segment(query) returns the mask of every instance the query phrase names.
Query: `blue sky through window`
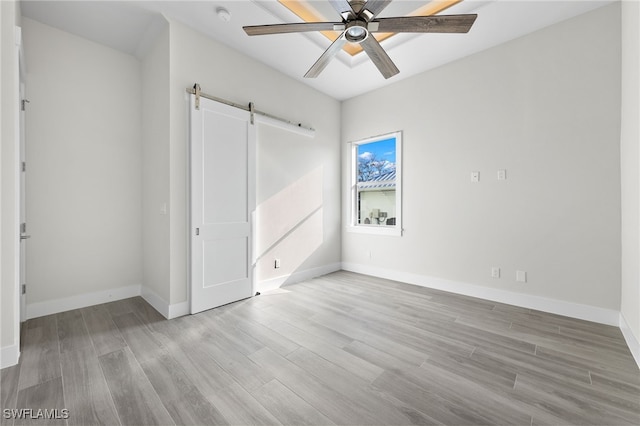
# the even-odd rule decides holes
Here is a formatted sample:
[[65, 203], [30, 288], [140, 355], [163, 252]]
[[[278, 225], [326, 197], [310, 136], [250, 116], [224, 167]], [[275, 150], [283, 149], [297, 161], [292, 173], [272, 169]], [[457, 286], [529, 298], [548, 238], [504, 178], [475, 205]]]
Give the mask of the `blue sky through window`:
[[358, 165], [359, 172], [358, 177], [358, 182], [367, 181], [379, 175], [394, 171], [396, 167], [396, 138], [395, 137], [358, 145], [357, 149]]

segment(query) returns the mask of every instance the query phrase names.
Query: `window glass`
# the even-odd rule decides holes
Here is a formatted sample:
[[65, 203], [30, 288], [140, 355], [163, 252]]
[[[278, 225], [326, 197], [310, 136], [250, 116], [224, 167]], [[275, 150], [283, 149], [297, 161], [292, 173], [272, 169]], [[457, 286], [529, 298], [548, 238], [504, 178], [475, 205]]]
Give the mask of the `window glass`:
[[352, 166], [353, 172], [352, 201], [352, 209], [353, 227], [373, 229], [388, 229], [395, 231], [400, 229], [400, 139], [400, 132], [352, 143]]

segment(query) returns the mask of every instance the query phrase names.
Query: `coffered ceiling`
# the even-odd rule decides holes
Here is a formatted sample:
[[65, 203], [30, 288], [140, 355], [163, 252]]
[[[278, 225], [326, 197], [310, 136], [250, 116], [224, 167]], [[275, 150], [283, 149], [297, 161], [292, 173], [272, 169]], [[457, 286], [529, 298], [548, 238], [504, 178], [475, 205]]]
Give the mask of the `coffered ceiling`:
[[[302, 76], [331, 43], [332, 34], [312, 33], [297, 33], [248, 37], [241, 26], [298, 22], [321, 19], [337, 22], [340, 18], [327, 0], [292, 1], [288, 0], [182, 1], [145, 0], [117, 1], [45, 1], [21, 0], [22, 15], [141, 58], [155, 31], [164, 21], [163, 16], [180, 22], [242, 53], [266, 64], [339, 100], [343, 100], [381, 87], [491, 47], [608, 4], [613, 0], [570, 0], [562, 1], [540, 0], [395, 0], [381, 13], [380, 17], [428, 14], [442, 10], [439, 14], [457, 14], [475, 13], [479, 16], [468, 34], [397, 34], [382, 40], [381, 44], [400, 70], [398, 75], [385, 80], [364, 53], [359, 53], [356, 44], [342, 51], [316, 79], [306, 79]], [[230, 20], [224, 21], [217, 12], [222, 8], [229, 12]]]

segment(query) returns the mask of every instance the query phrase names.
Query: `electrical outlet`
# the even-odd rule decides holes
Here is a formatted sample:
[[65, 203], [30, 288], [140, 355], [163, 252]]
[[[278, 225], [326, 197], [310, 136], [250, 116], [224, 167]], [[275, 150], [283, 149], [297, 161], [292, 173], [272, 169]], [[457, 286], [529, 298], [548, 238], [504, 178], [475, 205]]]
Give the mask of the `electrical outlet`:
[[500, 278], [500, 268], [498, 267], [492, 267], [491, 270], [491, 277], [494, 278]]
[[516, 271], [516, 281], [519, 282], [526, 283], [527, 281], [526, 271]]
[[281, 265], [281, 260], [278, 258], [276, 258], [274, 262], [274, 269], [279, 269]]

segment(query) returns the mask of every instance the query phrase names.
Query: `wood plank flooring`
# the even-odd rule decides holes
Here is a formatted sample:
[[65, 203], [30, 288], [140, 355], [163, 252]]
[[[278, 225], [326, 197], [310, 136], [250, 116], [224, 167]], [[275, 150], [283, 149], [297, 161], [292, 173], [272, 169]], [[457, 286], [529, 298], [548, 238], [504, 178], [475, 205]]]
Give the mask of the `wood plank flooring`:
[[[133, 298], [31, 320], [23, 324], [24, 341], [20, 365], [1, 370], [1, 408], [69, 409], [69, 418], [56, 423], [72, 425], [171, 425], [175, 424], [336, 425], [486, 424], [533, 425], [543, 424], [640, 425], [640, 373], [618, 328], [346, 272], [338, 272], [206, 312], [167, 321], [141, 298]], [[1, 418], [1, 425], [50, 424], [47, 420]]]

